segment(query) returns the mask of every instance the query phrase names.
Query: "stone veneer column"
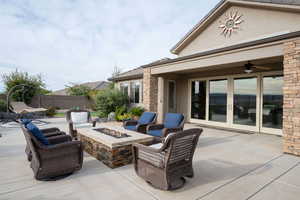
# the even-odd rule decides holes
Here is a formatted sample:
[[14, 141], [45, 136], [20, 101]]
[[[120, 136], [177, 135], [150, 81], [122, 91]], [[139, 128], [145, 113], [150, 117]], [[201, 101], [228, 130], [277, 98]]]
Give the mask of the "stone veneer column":
[[144, 106], [147, 111], [157, 112], [157, 108], [158, 90], [158, 81], [157, 77], [152, 76], [151, 73], [151, 69], [149, 68], [144, 68], [143, 73], [143, 102]]
[[300, 156], [300, 39], [289, 42], [284, 43], [284, 84], [283, 93], [284, 97], [283, 114], [283, 135], [284, 139], [283, 146], [284, 152]]

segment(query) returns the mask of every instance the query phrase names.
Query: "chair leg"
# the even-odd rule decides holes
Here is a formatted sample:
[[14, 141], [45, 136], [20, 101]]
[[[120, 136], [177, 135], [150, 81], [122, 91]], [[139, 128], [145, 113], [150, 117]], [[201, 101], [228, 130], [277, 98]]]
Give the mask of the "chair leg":
[[186, 181], [184, 177], [180, 177], [182, 178], [178, 178], [176, 179], [171, 181], [170, 187], [169, 190], [175, 190], [180, 188], [183, 187]]
[[29, 152], [28, 156], [27, 154], [27, 160], [30, 161], [32, 160], [32, 152]]

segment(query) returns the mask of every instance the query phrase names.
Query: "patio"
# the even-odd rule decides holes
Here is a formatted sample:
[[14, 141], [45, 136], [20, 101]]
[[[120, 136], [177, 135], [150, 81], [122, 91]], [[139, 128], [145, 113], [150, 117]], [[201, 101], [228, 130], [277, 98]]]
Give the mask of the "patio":
[[[20, 129], [12, 128], [8, 129], [0, 128], [1, 137], [0, 142], [0, 199], [97, 199], [101, 198], [106, 199], [170, 199], [174, 200], [185, 199], [274, 199], [285, 199], [294, 200], [299, 199], [300, 193], [300, 185], [299, 181], [300, 171], [300, 158], [282, 153], [282, 139], [276, 136], [268, 135], [250, 135], [205, 128], [198, 144], [194, 158], [195, 177], [187, 180], [186, 185], [181, 189], [171, 192], [167, 192], [154, 189], [136, 175], [132, 165], [130, 165], [112, 170], [86, 153], [82, 170], [62, 180], [51, 182], [43, 182], [35, 180], [24, 153], [25, 139]], [[63, 118], [50, 119], [49, 127], [58, 127], [67, 132], [67, 124]], [[197, 125], [187, 124], [186, 129]]]

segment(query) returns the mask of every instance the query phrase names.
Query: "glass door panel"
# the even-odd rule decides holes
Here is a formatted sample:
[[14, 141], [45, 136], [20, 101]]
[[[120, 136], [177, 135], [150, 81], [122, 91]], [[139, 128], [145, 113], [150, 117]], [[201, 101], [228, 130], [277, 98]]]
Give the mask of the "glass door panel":
[[234, 80], [233, 103], [233, 122], [234, 124], [250, 126], [256, 126], [257, 122], [256, 124], [257, 118], [256, 120], [257, 112], [257, 79], [256, 77], [252, 77], [250, 78], [235, 78]]
[[209, 119], [210, 121], [221, 122], [227, 122], [227, 87], [228, 82], [226, 78], [225, 80], [215, 80], [209, 81]]
[[275, 76], [267, 76], [263, 77], [263, 93], [262, 114], [262, 128], [282, 129], [283, 106], [283, 76], [281, 75], [277, 75]]
[[191, 95], [191, 118], [196, 119], [206, 120], [206, 81], [192, 81], [191, 90], [192, 88]]

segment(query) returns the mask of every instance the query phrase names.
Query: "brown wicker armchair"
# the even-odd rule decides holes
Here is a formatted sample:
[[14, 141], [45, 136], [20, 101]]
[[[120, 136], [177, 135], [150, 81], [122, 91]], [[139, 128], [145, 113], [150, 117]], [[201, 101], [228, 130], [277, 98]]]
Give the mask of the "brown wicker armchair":
[[138, 176], [142, 178], [154, 187], [159, 189], [166, 190], [172, 190], [177, 189], [183, 186], [185, 182], [184, 177], [192, 178], [194, 175], [192, 163], [193, 156], [198, 140], [198, 139], [202, 132], [202, 129], [190, 129], [181, 132], [173, 133], [169, 134], [165, 141], [160, 148], [154, 148], [150, 146], [145, 146], [141, 144], [134, 144], [133, 147], [134, 164], [135, 170]]
[[26, 141], [32, 153], [31, 167], [34, 173], [34, 177], [38, 180], [47, 180], [56, 179], [62, 176], [68, 175], [82, 168], [83, 158], [83, 152], [82, 145], [80, 141], [71, 141], [71, 137], [66, 135], [55, 136], [48, 138], [50, 145], [44, 145], [39, 141], [22, 125], [22, 129], [26, 139]]
[[[40, 129], [42, 133], [43, 133], [45, 137], [50, 138], [63, 135], [66, 135], [65, 132], [59, 130], [61, 129], [55, 128], [46, 128], [44, 129]], [[32, 157], [32, 154], [30, 148], [28, 144], [26, 144], [25, 151], [25, 152], [27, 156], [27, 160], [30, 161], [31, 161]]]
[[[73, 139], [77, 139], [77, 137], [76, 124], [78, 127], [78, 124], [80, 125], [81, 124], [85, 126], [89, 124], [90, 126], [95, 127], [96, 125], [96, 121], [94, 120], [92, 120], [90, 111], [81, 109], [71, 109], [66, 112], [66, 119], [69, 125], [69, 133]], [[81, 123], [77, 123], [72, 118], [72, 113], [87, 113], [87, 118], [85, 122]]]

